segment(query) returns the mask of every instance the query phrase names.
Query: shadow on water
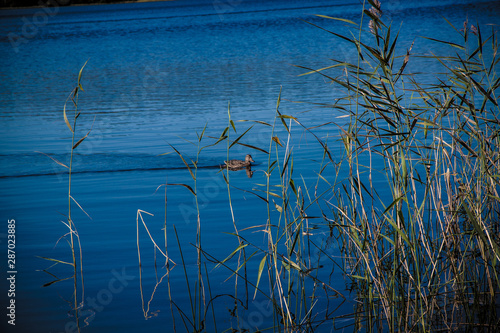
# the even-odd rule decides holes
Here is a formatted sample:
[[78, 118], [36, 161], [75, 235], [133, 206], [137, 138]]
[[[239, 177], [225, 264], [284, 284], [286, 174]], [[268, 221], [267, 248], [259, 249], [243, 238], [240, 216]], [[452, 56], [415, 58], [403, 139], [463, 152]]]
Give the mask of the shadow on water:
[[[129, 154], [119, 153], [109, 154], [100, 153], [96, 154], [76, 154], [73, 156], [74, 160], [74, 167], [73, 174], [112, 173], [122, 172], [166, 170], [187, 169], [182, 163], [179, 163], [178, 157], [169, 155], [165, 156], [152, 155], [148, 154]], [[59, 161], [65, 164], [69, 158], [69, 154], [50, 154], [34, 153], [32, 154], [20, 154], [0, 155], [0, 159], [10, 160], [8, 164], [2, 164], [0, 167], [0, 178], [31, 177], [53, 175], [62, 175], [67, 174], [67, 170], [50, 159]], [[225, 158], [210, 157], [199, 163], [198, 168], [203, 169], [217, 169], [221, 167], [220, 161]]]

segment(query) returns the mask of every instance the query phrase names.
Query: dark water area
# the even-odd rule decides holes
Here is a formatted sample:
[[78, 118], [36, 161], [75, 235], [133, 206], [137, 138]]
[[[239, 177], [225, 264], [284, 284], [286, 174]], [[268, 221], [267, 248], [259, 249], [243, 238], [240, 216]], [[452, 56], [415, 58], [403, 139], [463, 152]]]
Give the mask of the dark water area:
[[[238, 130], [229, 134], [233, 140], [253, 124], [238, 120], [257, 120], [273, 124], [277, 100], [281, 90], [280, 113], [295, 116], [308, 127], [339, 120], [340, 113], [328, 106], [344, 93], [318, 75], [298, 76], [307, 71], [294, 65], [318, 69], [332, 64], [331, 59], [355, 61], [357, 53], [343, 41], [303, 21], [307, 21], [342, 34], [349, 34], [349, 24], [313, 16], [317, 13], [359, 22], [363, 6], [357, 1], [188, 1], [180, 1], [1, 10], [0, 17], [0, 213], [3, 223], [0, 231], [1, 261], [1, 332], [74, 332], [73, 321], [67, 301], [73, 292], [70, 280], [42, 288], [54, 278], [42, 270], [52, 265], [39, 256], [70, 261], [65, 224], [68, 205], [68, 172], [51, 158], [68, 164], [72, 136], [63, 119], [63, 107], [76, 82], [79, 69], [87, 62], [82, 78], [83, 91], [79, 98], [78, 137], [93, 129], [86, 140], [77, 148], [73, 163], [72, 194], [88, 216], [74, 205], [73, 218], [78, 228], [83, 254], [87, 325], [82, 331], [95, 332], [174, 331], [167, 286], [164, 267], [155, 266], [153, 247], [138, 215], [138, 209], [155, 215], [142, 215], [156, 242], [163, 244], [165, 215], [165, 183], [192, 184], [190, 173], [170, 145], [195, 160], [197, 136], [207, 124], [206, 136], [219, 137], [228, 122], [228, 107]], [[382, 1], [384, 16], [399, 32], [397, 53], [404, 54], [413, 41], [416, 55], [453, 54], [454, 49], [419, 37], [426, 36], [459, 43], [460, 37], [442, 16], [460, 29], [467, 18], [486, 32], [500, 23], [499, 1], [391, 1]], [[218, 167], [228, 158], [225, 144], [203, 150], [199, 157], [197, 180], [204, 250], [220, 260], [228, 256], [238, 245], [234, 235], [227, 188]], [[234, 215], [240, 229], [267, 222], [266, 203], [248, 191], [258, 191], [266, 181], [267, 155], [258, 150], [236, 145], [231, 148], [229, 158], [242, 158], [250, 152], [256, 162], [251, 179], [244, 171], [230, 173], [231, 184], [246, 191], [231, 190]], [[192, 194], [183, 186], [168, 186], [166, 218], [169, 256], [180, 265], [181, 259], [173, 229], [175, 224], [189, 276], [196, 276], [196, 252], [194, 248], [197, 218]], [[305, 188], [314, 188], [323, 151], [312, 136], [292, 122], [295, 173]], [[9, 326], [5, 314], [7, 302], [7, 220], [16, 220], [16, 327]], [[177, 264], [168, 277], [176, 305], [188, 312], [190, 307], [183, 268]], [[234, 280], [225, 281], [231, 272], [208, 266], [213, 294], [234, 293]], [[435, 81], [441, 66], [428, 58], [412, 58], [406, 71], [431, 73], [426, 84]], [[228, 314], [235, 301], [221, 298], [215, 314], [218, 330], [238, 326]], [[271, 134], [268, 126], [255, 125], [243, 142], [267, 150]], [[337, 125], [320, 127], [315, 134], [328, 141], [334, 155], [343, 153], [341, 143], [336, 141]], [[328, 268], [325, 278], [335, 289], [345, 291], [347, 282], [338, 271]], [[353, 301], [332, 300], [340, 315], [353, 312]], [[242, 318], [248, 325], [273, 323], [264, 309], [258, 318]], [[329, 242], [329, 230], [316, 229], [316, 243]], [[143, 271], [138, 268], [137, 221], [139, 221]], [[51, 272], [59, 276], [68, 276], [68, 268], [58, 264]], [[252, 233], [250, 240], [259, 244], [265, 242], [261, 233]], [[176, 330], [186, 330], [176, 310]], [[323, 325], [320, 331], [334, 331], [337, 326]], [[258, 298], [253, 306], [258, 309], [266, 304]], [[338, 253], [333, 242], [329, 253]], [[283, 129], [277, 134], [286, 142]], [[256, 281], [256, 268], [249, 279]]]

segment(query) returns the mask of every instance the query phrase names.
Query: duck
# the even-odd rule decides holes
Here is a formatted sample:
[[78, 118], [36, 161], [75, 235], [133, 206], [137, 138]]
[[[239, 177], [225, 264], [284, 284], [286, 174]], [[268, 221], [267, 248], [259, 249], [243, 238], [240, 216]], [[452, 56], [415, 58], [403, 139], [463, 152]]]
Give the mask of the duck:
[[248, 167], [250, 167], [252, 162], [255, 162], [250, 154], [247, 154], [244, 161], [235, 159], [227, 161], [224, 161], [225, 165], [230, 169], [242, 169]]

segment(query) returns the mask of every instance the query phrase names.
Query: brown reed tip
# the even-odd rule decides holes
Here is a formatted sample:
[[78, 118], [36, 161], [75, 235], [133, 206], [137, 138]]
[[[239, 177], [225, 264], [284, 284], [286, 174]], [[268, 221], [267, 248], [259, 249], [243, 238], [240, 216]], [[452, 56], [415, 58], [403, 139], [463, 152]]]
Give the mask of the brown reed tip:
[[380, 10], [374, 7], [372, 7], [369, 9], [370, 13], [371, 13], [378, 18], [380, 18], [382, 13]]
[[476, 27], [473, 25], [471, 25], [471, 30], [473, 34], [477, 36], [478, 35], [478, 31]]
[[370, 20], [369, 25], [369, 30], [374, 34], [376, 34], [377, 30], [376, 24], [375, 24], [373, 20]]

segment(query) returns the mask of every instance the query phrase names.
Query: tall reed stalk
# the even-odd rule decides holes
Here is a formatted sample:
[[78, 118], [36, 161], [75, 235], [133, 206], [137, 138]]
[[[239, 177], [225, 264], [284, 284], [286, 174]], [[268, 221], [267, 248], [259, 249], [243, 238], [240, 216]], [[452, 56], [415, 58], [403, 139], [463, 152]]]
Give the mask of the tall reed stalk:
[[[79, 310], [84, 306], [84, 286], [83, 263], [82, 249], [79, 236], [76, 225], [73, 218], [73, 205], [76, 204], [86, 215], [90, 217], [76, 200], [72, 193], [72, 178], [74, 153], [78, 146], [87, 138], [91, 131], [91, 129], [82, 137], [76, 141], [77, 121], [81, 113], [78, 107], [80, 90], [83, 91], [81, 83], [82, 74], [87, 62], [86, 62], [79, 71], [76, 86], [68, 97], [64, 105], [63, 112], [63, 116], [65, 124], [71, 132], [71, 143], [69, 160], [69, 164], [67, 165], [48, 155], [53, 161], [67, 169], [68, 173], [67, 216], [67, 221], [62, 223], [69, 229], [68, 233], [63, 236], [70, 246], [71, 262], [64, 261], [52, 258], [40, 257], [44, 259], [55, 263], [44, 271], [56, 279], [43, 285], [44, 287], [69, 279], [73, 279], [73, 294], [70, 303], [73, 311], [78, 332], [80, 332], [80, 317]], [[50, 272], [50, 268], [58, 264], [65, 264], [71, 266], [73, 271], [72, 277], [60, 278]], [[73, 109], [72, 117], [68, 118], [67, 112], [66, 112], [68, 101], [72, 101]]]

